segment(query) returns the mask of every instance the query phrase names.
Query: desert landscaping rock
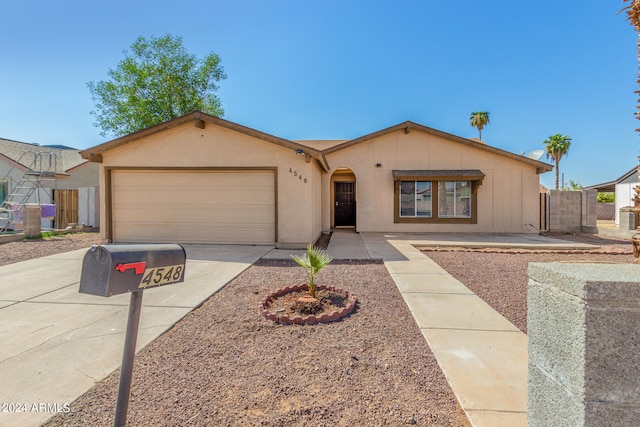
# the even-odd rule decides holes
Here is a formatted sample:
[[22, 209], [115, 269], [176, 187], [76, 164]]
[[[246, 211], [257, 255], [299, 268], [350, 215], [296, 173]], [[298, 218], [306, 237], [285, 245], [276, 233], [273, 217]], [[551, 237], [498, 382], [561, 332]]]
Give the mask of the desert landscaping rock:
[[[307, 275], [292, 261], [263, 261], [248, 269], [202, 305], [136, 355], [128, 420], [128, 426], [384, 426], [420, 425], [465, 426], [469, 424], [437, 362], [385, 267], [381, 262], [335, 260], [318, 274], [316, 284], [348, 289], [358, 296], [358, 307], [355, 313], [333, 323], [310, 325], [281, 325], [261, 317], [258, 308], [266, 294], [290, 284], [303, 283]], [[71, 404], [71, 413], [58, 415], [46, 425], [54, 426], [112, 425], [119, 376], [116, 372]]]
[[89, 247], [93, 245], [105, 244], [108, 241], [100, 238], [99, 233], [95, 232], [67, 234], [42, 239], [25, 240], [0, 244], [0, 266], [50, 255]]
[[432, 259], [523, 332], [527, 333], [527, 291], [528, 277], [527, 270], [529, 262], [561, 262], [634, 263], [631, 242], [620, 239], [604, 238], [588, 235], [559, 235], [558, 238], [597, 245], [601, 248], [590, 251], [543, 251], [516, 249], [499, 249], [495, 248], [479, 249], [441, 248], [423, 249], [423, 253]]

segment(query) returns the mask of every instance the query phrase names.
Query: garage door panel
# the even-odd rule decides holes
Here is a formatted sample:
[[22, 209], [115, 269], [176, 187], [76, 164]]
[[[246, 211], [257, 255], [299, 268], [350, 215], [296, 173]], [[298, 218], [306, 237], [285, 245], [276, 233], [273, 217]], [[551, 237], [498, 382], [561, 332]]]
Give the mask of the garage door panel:
[[112, 192], [113, 238], [115, 242], [172, 242], [195, 243], [273, 243], [275, 239], [275, 200], [274, 171], [136, 171], [112, 171]]

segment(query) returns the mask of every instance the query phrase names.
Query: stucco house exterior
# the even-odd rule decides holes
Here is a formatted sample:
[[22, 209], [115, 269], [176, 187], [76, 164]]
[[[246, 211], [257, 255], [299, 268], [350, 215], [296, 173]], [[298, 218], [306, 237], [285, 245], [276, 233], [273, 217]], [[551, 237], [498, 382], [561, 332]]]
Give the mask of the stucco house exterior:
[[181, 117], [82, 151], [83, 158], [100, 165], [101, 233], [113, 242], [157, 242], [273, 244], [278, 247], [298, 248], [314, 242], [322, 233], [337, 227], [352, 227], [359, 232], [459, 232], [514, 233], [532, 232], [529, 226], [539, 222], [539, 174], [552, 170], [551, 165], [411, 122], [405, 122], [352, 140], [340, 141], [291, 141], [199, 112], [194, 112]]
[[[28, 203], [55, 204], [61, 208], [60, 199], [68, 194], [65, 190], [80, 192], [80, 196], [74, 195], [73, 200], [64, 203], [66, 207], [72, 204], [75, 211], [81, 217], [78, 222], [97, 226], [99, 222], [97, 205], [99, 165], [89, 162], [80, 156], [79, 150], [63, 146], [44, 146], [0, 138], [0, 203], [10, 194], [15, 192], [25, 174], [35, 172], [44, 172], [38, 179], [38, 189], [32, 193], [26, 201]], [[45, 229], [53, 227], [52, 219], [44, 219], [42, 225]], [[33, 178], [29, 185], [36, 185]], [[61, 224], [57, 228], [63, 228], [67, 224]]]

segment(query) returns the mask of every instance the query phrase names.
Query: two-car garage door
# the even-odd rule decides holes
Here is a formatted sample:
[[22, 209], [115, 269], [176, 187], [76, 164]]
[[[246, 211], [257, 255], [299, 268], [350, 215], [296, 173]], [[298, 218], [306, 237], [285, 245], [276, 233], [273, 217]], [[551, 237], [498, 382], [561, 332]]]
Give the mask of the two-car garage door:
[[275, 171], [271, 169], [260, 170], [111, 170], [112, 221], [112, 236], [114, 242], [152, 242], [273, 244], [275, 240]]

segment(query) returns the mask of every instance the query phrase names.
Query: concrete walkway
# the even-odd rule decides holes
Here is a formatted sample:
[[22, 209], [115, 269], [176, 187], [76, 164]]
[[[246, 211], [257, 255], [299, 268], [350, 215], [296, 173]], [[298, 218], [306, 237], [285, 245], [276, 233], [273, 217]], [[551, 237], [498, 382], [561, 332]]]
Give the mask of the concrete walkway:
[[346, 231], [333, 232], [328, 251], [331, 255], [349, 258], [348, 248], [353, 248], [354, 257], [362, 258], [364, 248], [370, 258], [382, 258], [385, 264], [439, 363], [459, 402], [473, 426], [501, 427], [527, 426], [527, 381], [528, 345], [527, 336], [415, 247], [424, 246], [506, 247], [558, 249], [588, 249], [594, 246], [531, 235], [424, 235], [367, 233], [358, 234]]
[[[0, 267], [0, 400], [1, 404], [13, 405], [0, 408], [0, 426], [38, 426], [80, 396], [121, 365], [130, 296], [126, 294], [106, 298], [78, 293], [82, 259], [87, 249], [83, 249]], [[137, 346], [138, 351], [170, 328], [184, 316], [269, 251], [270, 246], [201, 245], [185, 245], [187, 255], [186, 278], [182, 283], [144, 291]]]

